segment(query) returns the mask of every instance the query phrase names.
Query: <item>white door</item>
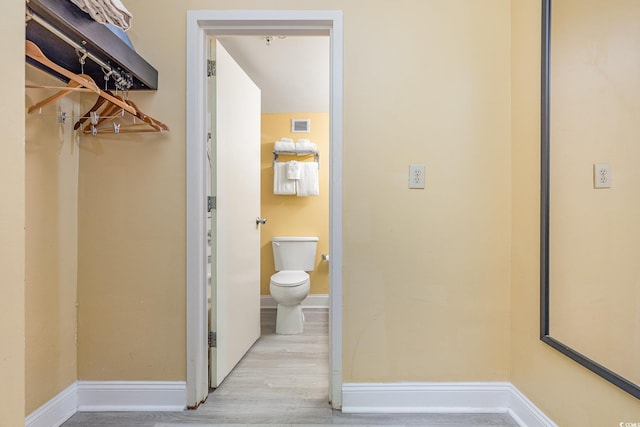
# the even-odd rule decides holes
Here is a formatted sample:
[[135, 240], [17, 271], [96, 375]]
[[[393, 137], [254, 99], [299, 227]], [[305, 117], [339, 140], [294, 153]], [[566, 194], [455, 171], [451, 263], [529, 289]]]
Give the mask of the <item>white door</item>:
[[261, 97], [260, 90], [238, 65], [217, 40], [211, 40], [211, 56], [215, 63], [215, 74], [209, 78], [210, 88], [211, 128], [211, 193], [216, 199], [216, 206], [211, 215], [212, 238], [210, 330], [216, 333], [216, 347], [210, 349], [210, 386], [217, 388], [260, 335], [260, 232], [257, 220], [260, 216], [260, 121]]

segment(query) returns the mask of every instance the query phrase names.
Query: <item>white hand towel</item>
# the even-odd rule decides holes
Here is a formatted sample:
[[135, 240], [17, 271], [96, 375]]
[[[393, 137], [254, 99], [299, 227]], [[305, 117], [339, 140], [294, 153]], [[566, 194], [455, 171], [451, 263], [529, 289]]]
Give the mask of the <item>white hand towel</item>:
[[311, 152], [312, 153], [317, 153], [317, 144], [313, 143], [308, 140], [305, 140], [299, 139], [295, 146], [296, 148], [296, 152], [303, 154]]
[[286, 170], [287, 162], [276, 162], [274, 165], [274, 191], [273, 189], [275, 195], [291, 195], [296, 194], [296, 180], [291, 180], [287, 179], [287, 174]]
[[297, 180], [297, 196], [319, 196], [319, 191], [318, 168], [318, 163], [314, 162], [300, 162], [301, 170], [301, 176], [299, 180]]
[[287, 167], [286, 171], [287, 179], [292, 180], [299, 180], [301, 176], [301, 170], [300, 163], [296, 161], [289, 161], [291, 162], [287, 162]]
[[275, 142], [274, 149], [275, 151], [290, 152], [295, 152], [295, 145], [293, 141], [293, 140], [288, 139], [290, 140], [281, 139], [281, 140]]

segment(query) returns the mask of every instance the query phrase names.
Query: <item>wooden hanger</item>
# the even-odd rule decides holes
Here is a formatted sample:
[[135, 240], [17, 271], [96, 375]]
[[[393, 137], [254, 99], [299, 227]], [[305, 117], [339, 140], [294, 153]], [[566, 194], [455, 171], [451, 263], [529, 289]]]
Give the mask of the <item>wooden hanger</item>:
[[[113, 109], [113, 107], [118, 107], [113, 104], [109, 104], [104, 107], [103, 111], [99, 112], [98, 113], [98, 109], [106, 102], [107, 102], [106, 98], [99, 97], [94, 105], [76, 122], [74, 126], [74, 130], [79, 129], [85, 121], [89, 119], [92, 115], [92, 113], [96, 113], [100, 117], [106, 116], [110, 116], [111, 112], [115, 114], [116, 109]], [[118, 98], [125, 102], [122, 98], [118, 96], [113, 94], [107, 90], [109, 94]], [[136, 108], [136, 114], [140, 114], [139, 113]], [[106, 110], [113, 110], [114, 111], [108, 111]], [[98, 123], [92, 123], [95, 125]], [[121, 111], [123, 109], [118, 109]]]
[[[76, 81], [70, 80], [66, 87], [62, 89], [56, 93], [42, 100], [31, 106], [28, 110], [28, 115], [36, 111], [40, 111], [40, 109], [74, 92], [80, 91], [85, 92], [93, 92], [92, 90], [85, 87], [80, 87], [81, 85]], [[33, 85], [27, 85], [27, 87], [32, 88], [36, 88], [55, 89], [60, 87], [55, 86]], [[89, 76], [82, 74], [78, 76], [85, 78], [91, 78]], [[99, 97], [98, 99], [104, 99]]]
[[[115, 120], [126, 116], [124, 110], [112, 104], [107, 104], [98, 115], [98, 119], [86, 124], [82, 130], [86, 134], [91, 134], [93, 135], [109, 133], [135, 133], [164, 132], [169, 131], [168, 126], [146, 115], [139, 110], [133, 101], [121, 99], [125, 102], [131, 103], [139, 114], [133, 115], [134, 123], [117, 123]], [[137, 122], [136, 119], [142, 120]]]
[[136, 116], [145, 122], [149, 124], [150, 127], [157, 128], [159, 132], [165, 131], [169, 131], [168, 126], [161, 122], [143, 113], [132, 100], [125, 101], [129, 103], [137, 110], [138, 114]]
[[62, 67], [48, 59], [35, 43], [25, 39], [25, 52], [27, 56], [56, 72], [79, 84], [80, 87], [84, 87], [104, 98], [110, 102], [121, 107], [123, 109], [131, 114], [135, 115], [136, 111], [133, 107], [99, 88], [93, 80], [74, 73]]
[[151, 127], [146, 123], [143, 122], [133, 123], [134, 124], [120, 125], [115, 123], [111, 126], [107, 126], [98, 128], [98, 127], [87, 130], [82, 133], [95, 135], [100, 134], [109, 134], [132, 133], [150, 133], [165, 132], [167, 131], [155, 129]]
[[95, 125], [87, 124], [83, 130], [83, 134], [90, 134], [95, 135], [99, 134], [112, 133], [116, 134], [121, 133], [140, 133], [163, 132], [169, 131], [167, 127], [162, 128], [152, 125], [148, 122], [137, 121], [133, 123], [125, 124], [118, 123], [114, 121], [115, 118], [105, 120]]
[[[115, 120], [125, 116], [125, 110], [114, 104], [107, 104], [99, 113], [95, 107], [85, 114], [76, 124], [76, 129], [81, 126], [84, 121], [91, 117], [91, 113], [97, 113], [97, 120], [92, 120], [92, 122], [86, 124], [82, 130], [86, 134], [108, 133], [159, 132], [164, 132], [169, 130], [168, 126], [148, 116], [141, 111], [133, 101], [125, 99], [117, 95], [112, 95], [124, 102], [131, 105], [137, 112], [134, 116], [134, 124], [111, 123]], [[136, 118], [142, 120], [142, 122], [135, 123]], [[109, 123], [113, 124], [110, 127]]]
[[97, 115], [97, 121], [95, 122], [91, 121], [83, 128], [83, 132], [87, 133], [87, 131], [92, 127], [99, 127], [106, 123], [110, 122], [114, 120], [119, 117], [124, 117], [124, 110], [117, 105], [109, 103], [107, 103], [101, 111]]
[[98, 97], [94, 105], [76, 122], [74, 126], [74, 130], [78, 130], [86, 120], [90, 118], [92, 113], [96, 113], [101, 106], [106, 102], [107, 102], [106, 98], [100, 97]]
[[[135, 117], [136, 117], [147, 123], [151, 127], [161, 132], [169, 130], [168, 126], [161, 122], [143, 113], [133, 101], [111, 94], [126, 103], [131, 105], [136, 111]], [[99, 98], [94, 106], [78, 120], [74, 126], [76, 130], [80, 128], [84, 122], [90, 118], [92, 112], [96, 113], [98, 109], [104, 102], [104, 98]], [[107, 111], [108, 107], [104, 107], [106, 108], [98, 115], [104, 118], [111, 117], [110, 121], [116, 118], [119, 113], [118, 109], [110, 109]], [[90, 125], [87, 125], [82, 131], [89, 134]], [[100, 119], [98, 123], [94, 123], [94, 126], [99, 125], [105, 122], [105, 120]]]
[[[32, 107], [34, 111], [76, 90], [85, 89], [99, 95], [93, 107], [74, 124], [74, 129], [79, 129], [85, 121], [95, 113], [101, 116], [96, 122], [87, 124], [83, 129], [83, 133], [98, 134], [96, 133], [164, 132], [169, 130], [167, 125], [141, 112], [132, 101], [127, 100], [106, 90], [100, 89], [92, 78], [83, 74], [76, 74], [56, 64], [47, 58], [35, 43], [25, 40], [25, 52], [27, 56], [70, 80], [68, 86], [56, 94], [40, 102]], [[143, 121], [136, 123], [123, 125], [115, 123], [109, 127], [104, 127], [118, 117], [124, 115], [124, 111]], [[102, 107], [100, 114], [97, 110]]]

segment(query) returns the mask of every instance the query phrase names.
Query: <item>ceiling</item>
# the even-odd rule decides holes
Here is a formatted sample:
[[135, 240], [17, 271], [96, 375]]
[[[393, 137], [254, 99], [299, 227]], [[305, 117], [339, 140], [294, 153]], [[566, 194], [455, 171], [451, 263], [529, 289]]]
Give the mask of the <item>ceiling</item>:
[[218, 38], [223, 46], [262, 91], [262, 113], [318, 112], [329, 112], [330, 40], [329, 36], [272, 36], [269, 44], [264, 36], [227, 36]]

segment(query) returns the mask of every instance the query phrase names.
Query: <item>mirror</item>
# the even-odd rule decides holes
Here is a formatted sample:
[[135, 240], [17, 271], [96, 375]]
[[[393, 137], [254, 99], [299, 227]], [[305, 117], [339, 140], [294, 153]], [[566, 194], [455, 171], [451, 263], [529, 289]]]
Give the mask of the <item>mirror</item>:
[[630, 0], [542, 0], [542, 65], [541, 274], [541, 340], [636, 397], [640, 395], [640, 1]]

